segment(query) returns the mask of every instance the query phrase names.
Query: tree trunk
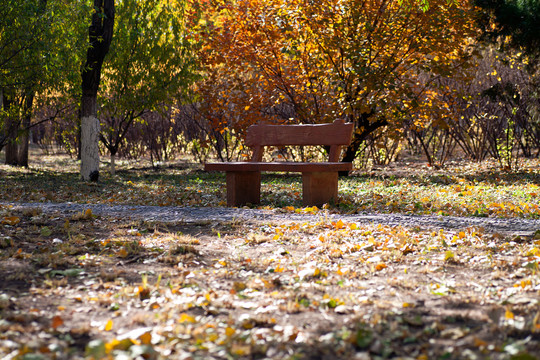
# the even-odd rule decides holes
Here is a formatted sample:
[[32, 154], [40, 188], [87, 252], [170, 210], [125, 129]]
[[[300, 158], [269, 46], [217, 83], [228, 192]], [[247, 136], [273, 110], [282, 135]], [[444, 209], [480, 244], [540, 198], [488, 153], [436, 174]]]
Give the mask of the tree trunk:
[[3, 106], [5, 110], [8, 114], [4, 121], [4, 128], [6, 141], [5, 150], [5, 165], [17, 165], [17, 152], [18, 148], [16, 143], [19, 124], [13, 116], [9, 112], [11, 107], [12, 99], [7, 96], [3, 92]]
[[[374, 109], [369, 113], [362, 113], [359, 118], [357, 122], [356, 129], [361, 129], [361, 131], [356, 130], [353, 134], [351, 144], [347, 148], [343, 157], [342, 162], [352, 162], [356, 159], [357, 153], [359, 149], [361, 144], [367, 139], [369, 135], [379, 128], [388, 125], [387, 119], [379, 119], [374, 122], [370, 122], [370, 118], [376, 113]], [[339, 172], [339, 176], [348, 176], [348, 171]]]
[[102, 67], [104, 59], [109, 50], [113, 35], [114, 19], [114, 0], [94, 0], [94, 5], [95, 11], [92, 17], [92, 22], [89, 28], [89, 46], [87, 52], [87, 58], [81, 73], [82, 81], [81, 124], [81, 175], [83, 180], [88, 181], [98, 181], [99, 177], [99, 121], [97, 115], [97, 95], [99, 88]]
[[81, 165], [81, 175], [83, 180], [88, 181], [98, 181], [99, 177], [99, 138], [100, 124], [97, 116], [96, 101], [98, 96], [83, 96], [81, 106], [82, 111], [81, 122], [81, 139], [80, 143]]
[[23, 131], [19, 137], [17, 159], [17, 165], [19, 166], [28, 167], [29, 157], [29, 135], [31, 123], [31, 118], [32, 114], [31, 110], [33, 105], [33, 102], [35, 95], [32, 90], [27, 96], [24, 103], [24, 113], [22, 121], [22, 125]]
[[115, 174], [115, 161], [116, 155], [112, 153], [110, 155], [110, 172], [111, 176], [114, 176]]
[[[1, 127], [0, 130], [0, 152], [1, 152], [5, 145], [4, 142], [5, 138], [5, 134], [2, 134], [1, 130], [3, 129]], [[4, 104], [3, 91], [3, 89], [4, 88], [0, 87], [0, 113], [2, 112]]]
[[[17, 165], [18, 157], [18, 147], [16, 141], [16, 128], [13, 124], [13, 119], [6, 119], [7, 133], [7, 137], [8, 141], [5, 147], [5, 164], [14, 166]], [[15, 128], [15, 131], [12, 130]]]
[[379, 128], [388, 125], [387, 121], [384, 119], [380, 120], [370, 123], [367, 116], [369, 114], [362, 114], [360, 122], [359, 120], [360, 125], [356, 127], [363, 130], [360, 132], [356, 131], [353, 133], [353, 137], [351, 143], [346, 149], [342, 162], [351, 162], [355, 160], [358, 150], [363, 141], [367, 139], [369, 135]]

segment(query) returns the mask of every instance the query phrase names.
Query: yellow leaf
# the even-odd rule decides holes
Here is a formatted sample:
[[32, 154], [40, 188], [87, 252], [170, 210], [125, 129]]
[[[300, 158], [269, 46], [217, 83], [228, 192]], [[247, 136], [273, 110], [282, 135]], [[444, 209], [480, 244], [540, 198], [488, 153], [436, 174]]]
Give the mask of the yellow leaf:
[[339, 220], [338, 221], [333, 223], [334, 227], [335, 227], [335, 229], [339, 230], [345, 227], [345, 224], [344, 223], [341, 219]]
[[540, 258], [540, 248], [537, 248], [535, 247], [533, 248], [527, 252], [526, 256], [528, 257], [535, 256], [539, 256]]
[[349, 228], [352, 230], [356, 230], [358, 229], [358, 225], [355, 223], [351, 223], [350, 225], [349, 223]]
[[117, 252], [117, 256], [123, 258], [127, 257], [128, 254], [127, 251], [123, 248], [118, 251]]
[[111, 331], [113, 326], [113, 322], [110, 318], [105, 325], [104, 330], [105, 331]]
[[448, 250], [449, 251], [446, 251], [444, 260], [447, 262], [454, 261], [455, 259], [455, 255], [452, 251]]
[[380, 263], [376, 265], [376, 270], [379, 271], [380, 271], [386, 268], [387, 266], [387, 265], [383, 263]]
[[180, 316], [180, 319], [178, 321], [181, 323], [187, 323], [185, 322], [191, 323], [195, 323], [196, 321], [194, 317], [188, 314], [184, 313], [183, 312]]
[[505, 313], [505, 318], [508, 319], [514, 319], [514, 313], [508, 309], [507, 309]]
[[20, 222], [20, 218], [15, 216], [9, 216], [11, 217], [6, 217], [2, 220], [2, 224], [13, 226], [19, 223]]
[[111, 341], [105, 344], [106, 352], [109, 353], [117, 347], [120, 343], [121, 342], [116, 339], [112, 339]]
[[235, 329], [231, 327], [227, 327], [225, 330], [225, 332], [226, 336], [230, 337], [235, 334]]
[[120, 340], [116, 339], [112, 339], [111, 341], [105, 344], [106, 353], [110, 353], [114, 350], [122, 350], [124, 351], [128, 349], [133, 345], [137, 343], [132, 340], [132, 339], [127, 338], [127, 339]]
[[465, 232], [461, 231], [458, 235], [460, 239], [466, 238], [464, 237], [466, 236]]
[[149, 345], [151, 344], [152, 336], [151, 332], [149, 331], [140, 336], [139, 339], [143, 345]]

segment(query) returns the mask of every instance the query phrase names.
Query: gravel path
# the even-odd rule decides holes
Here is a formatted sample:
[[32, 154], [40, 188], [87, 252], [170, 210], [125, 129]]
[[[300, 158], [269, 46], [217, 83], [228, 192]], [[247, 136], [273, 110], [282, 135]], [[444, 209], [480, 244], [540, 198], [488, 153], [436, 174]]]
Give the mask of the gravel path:
[[173, 207], [88, 204], [60, 203], [10, 203], [0, 202], [0, 206], [11, 206], [15, 209], [34, 208], [39, 208], [46, 212], [57, 212], [69, 215], [91, 209], [94, 215], [126, 219], [143, 219], [147, 221], [157, 221], [171, 223], [229, 222], [314, 222], [324, 220], [334, 221], [340, 219], [347, 222], [355, 222], [359, 224], [382, 224], [390, 226], [398, 226], [453, 230], [462, 229], [473, 226], [483, 228], [485, 232], [511, 235], [532, 236], [540, 227], [540, 220], [536, 220], [513, 218], [509, 219], [470, 217], [436, 216], [404, 215], [398, 214], [327, 214], [321, 211], [317, 214], [307, 214], [285, 213], [275, 210], [270, 210], [227, 208]]

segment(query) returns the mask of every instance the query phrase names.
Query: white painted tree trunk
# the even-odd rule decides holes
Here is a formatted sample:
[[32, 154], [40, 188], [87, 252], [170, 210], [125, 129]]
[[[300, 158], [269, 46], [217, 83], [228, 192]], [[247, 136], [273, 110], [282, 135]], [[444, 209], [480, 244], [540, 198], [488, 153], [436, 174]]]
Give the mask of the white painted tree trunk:
[[95, 116], [81, 117], [81, 175], [83, 180], [88, 181], [97, 181], [99, 176], [99, 140], [100, 124], [98, 119]]

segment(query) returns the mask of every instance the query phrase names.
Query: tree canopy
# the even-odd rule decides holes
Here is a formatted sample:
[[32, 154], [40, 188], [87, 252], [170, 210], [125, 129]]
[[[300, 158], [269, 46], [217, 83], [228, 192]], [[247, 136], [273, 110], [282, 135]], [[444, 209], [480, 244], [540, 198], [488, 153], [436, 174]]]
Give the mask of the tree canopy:
[[[277, 121], [291, 121], [308, 123], [329, 121], [336, 118], [344, 118], [355, 123], [356, 129], [353, 143], [345, 155], [345, 160], [352, 161], [361, 142], [378, 128], [390, 124], [399, 124], [404, 115], [437, 98], [434, 79], [446, 76], [461, 65], [467, 54], [467, 42], [474, 33], [473, 10], [467, 1], [432, 1], [426, 9], [425, 2], [388, 0], [371, 1], [351, 0], [344, 1], [324, 0], [309, 1], [255, 0], [215, 1], [202, 31], [208, 40], [202, 56], [206, 63], [211, 83], [206, 93], [214, 103], [213, 108], [228, 109], [238, 115], [236, 119], [221, 118], [216, 126], [223, 128], [232, 126], [240, 129], [260, 119], [272, 117]], [[214, 80], [214, 76], [221, 78], [218, 86]]]
[[533, 56], [540, 57], [540, 1], [536, 0], [476, 0], [477, 5], [486, 10], [482, 25], [483, 24], [484, 30], [492, 39], [501, 36], [508, 36], [510, 45], [517, 48], [523, 49]]
[[116, 28], [108, 60], [103, 69], [103, 86], [100, 98], [100, 112], [103, 125], [101, 140], [112, 156], [116, 154], [128, 130], [135, 120], [140, 118], [144, 113], [155, 110], [160, 106], [170, 107], [174, 105], [176, 97], [185, 92], [193, 78], [193, 69], [195, 65], [191, 49], [192, 45], [186, 36], [186, 25], [188, 21], [185, 8], [186, 4], [182, 2], [167, 3], [157, 0], [147, 1], [119, 1], [116, 8], [117, 14]]

